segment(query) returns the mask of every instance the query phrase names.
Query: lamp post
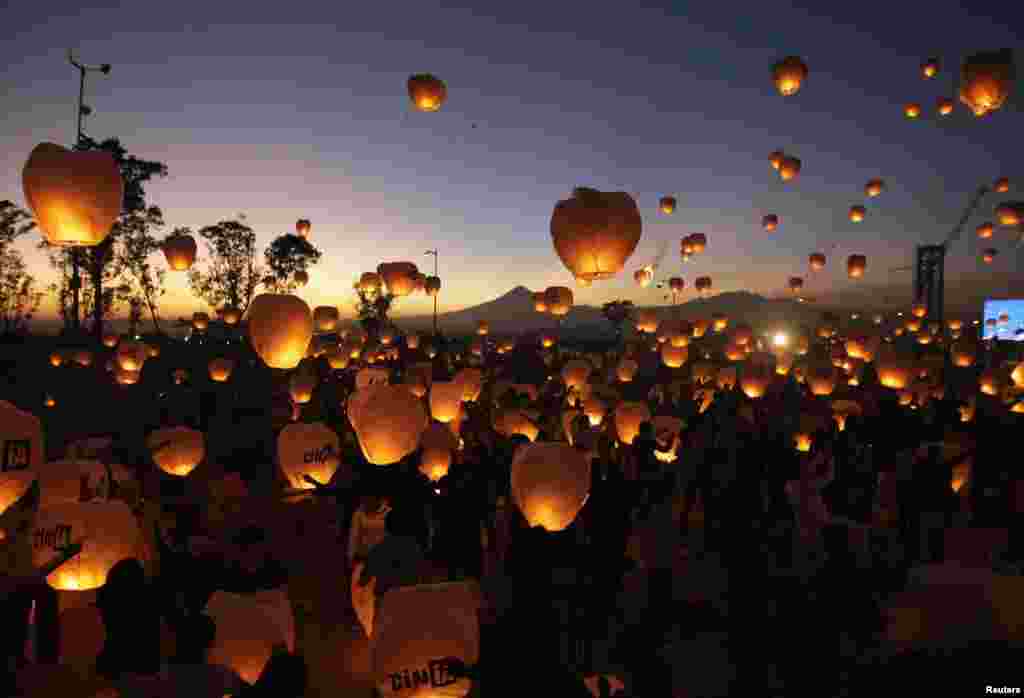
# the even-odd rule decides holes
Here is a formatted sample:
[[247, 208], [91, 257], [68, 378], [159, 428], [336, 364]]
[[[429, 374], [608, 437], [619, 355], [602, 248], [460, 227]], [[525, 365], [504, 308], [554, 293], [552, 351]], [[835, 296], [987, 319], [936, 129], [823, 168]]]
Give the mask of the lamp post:
[[[85, 80], [87, 72], [99, 72], [108, 76], [112, 68], [110, 64], [103, 64], [96, 66], [82, 64], [75, 59], [73, 51], [69, 49], [68, 56], [69, 63], [78, 70], [80, 79], [78, 99], [76, 113], [76, 133], [75, 148], [80, 148], [83, 138], [83, 118], [91, 113], [91, 108], [84, 104], [84, 96]], [[80, 265], [80, 252], [78, 248], [74, 248], [69, 252], [72, 264], [72, 278], [71, 282], [72, 298], [72, 309], [73, 329], [77, 332], [80, 328], [80, 290], [81, 286]]]
[[[433, 297], [433, 333], [436, 338], [438, 333], [437, 322], [437, 294], [435, 293]], [[439, 252], [438, 249], [428, 250], [423, 254], [433, 256], [435, 260], [434, 265], [434, 276], [438, 278], [438, 262]]]

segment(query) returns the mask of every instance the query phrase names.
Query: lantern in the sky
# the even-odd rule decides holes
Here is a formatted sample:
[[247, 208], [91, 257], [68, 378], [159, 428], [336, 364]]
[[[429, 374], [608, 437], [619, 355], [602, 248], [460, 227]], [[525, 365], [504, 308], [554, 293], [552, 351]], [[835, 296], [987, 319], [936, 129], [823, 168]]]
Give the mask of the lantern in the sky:
[[414, 74], [407, 80], [407, 91], [415, 109], [421, 112], [435, 112], [439, 110], [447, 99], [447, 87], [442, 80], [430, 74]]
[[661, 354], [662, 362], [669, 368], [680, 368], [686, 361], [688, 357], [688, 348], [674, 346], [670, 343], [665, 343], [661, 349]]
[[904, 113], [907, 118], [911, 119], [915, 119], [919, 117], [921, 113], [921, 105], [918, 103], [908, 103], [904, 105]]
[[562, 531], [571, 524], [589, 496], [591, 476], [589, 461], [584, 455], [567, 444], [557, 443], [532, 443], [519, 449], [514, 456], [511, 471], [511, 489], [514, 500], [531, 527], [540, 526], [549, 531]]
[[205, 440], [202, 432], [185, 427], [168, 427], [153, 431], [146, 438], [146, 444], [149, 449], [154, 462], [160, 469], [171, 475], [182, 477], [186, 476], [196, 468], [205, 456]]
[[479, 320], [477, 324], [476, 333], [479, 336], [485, 336], [489, 334], [489, 325], [488, 321], [484, 320]]
[[927, 306], [921, 303], [917, 303], [912, 306], [911, 313], [915, 318], [923, 318], [927, 315], [928, 311]]
[[707, 238], [705, 234], [701, 233], [693, 233], [688, 236], [694, 254], [699, 254], [705, 251], [707, 244]]
[[196, 241], [189, 235], [181, 233], [174, 233], [163, 242], [162, 247], [169, 268], [174, 271], [185, 271], [191, 268], [194, 263], [197, 253]]
[[983, 372], [978, 379], [979, 383], [979, 389], [983, 394], [991, 396], [998, 396], [1002, 388], [1002, 381], [999, 375], [995, 371], [990, 369]]
[[800, 277], [790, 277], [788, 281], [788, 287], [791, 292], [795, 294], [799, 294], [802, 290], [804, 285], [804, 280]]
[[866, 256], [856, 254], [848, 256], [847, 265], [848, 276], [855, 279], [862, 278], [866, 269]]
[[476, 582], [468, 581], [399, 587], [392, 589], [378, 599], [372, 622], [372, 672], [376, 686], [375, 694], [383, 698], [463, 698], [473, 689], [472, 679], [449, 676], [445, 659], [453, 658], [467, 665], [475, 665], [480, 657], [479, 615], [483, 605], [481, 592]]
[[1019, 389], [1024, 387], [1024, 360], [1013, 369], [1010, 375], [1015, 387]]
[[774, 232], [777, 228], [779, 224], [779, 217], [775, 214], [766, 214], [762, 219], [762, 227], [767, 232]]
[[866, 213], [865, 207], [860, 205], [854, 205], [850, 207], [849, 214], [848, 213], [850, 222], [858, 223], [864, 220]]
[[284, 427], [278, 436], [277, 445], [278, 461], [282, 472], [287, 479], [290, 487], [298, 489], [310, 489], [315, 486], [305, 479], [307, 475], [322, 484], [328, 484], [339, 467], [340, 447], [340, 440], [337, 433], [321, 422], [311, 423], [293, 423]]
[[563, 366], [561, 374], [565, 385], [570, 389], [576, 389], [588, 382], [592, 370], [592, 366], [588, 361], [581, 359], [575, 359], [569, 361]]
[[939, 97], [936, 102], [936, 110], [940, 116], [946, 116], [952, 113], [954, 109], [954, 104], [953, 100], [947, 97]]
[[659, 203], [659, 207], [662, 212], [667, 215], [671, 215], [675, 210], [677, 203], [676, 197], [666, 196], [660, 199]]
[[113, 224], [121, 214], [124, 194], [124, 182], [118, 165], [110, 153], [105, 151], [75, 151], [50, 143], [41, 143], [34, 148], [23, 169], [23, 191], [39, 227], [49, 245], [61, 247], [98, 245], [107, 237]]
[[704, 293], [711, 290], [712, 286], [712, 280], [710, 276], [702, 276], [696, 278], [694, 284], [696, 290], [701, 293]]
[[214, 643], [209, 652], [208, 662], [231, 668], [246, 682], [252, 684], [256, 682], [270, 658], [276, 646], [282, 646], [288, 651], [295, 651], [295, 623], [292, 609], [284, 588], [240, 594], [217, 591], [209, 598], [205, 611], [217, 625]]
[[457, 437], [453, 434], [451, 429], [437, 422], [432, 422], [424, 432], [421, 441], [421, 460], [419, 468], [420, 472], [433, 482], [437, 482], [448, 473], [452, 458], [452, 454], [458, 447]]
[[622, 402], [615, 408], [614, 421], [617, 435], [621, 443], [630, 445], [638, 434], [641, 423], [650, 420], [650, 412], [646, 404], [641, 402]]
[[996, 217], [1000, 225], [1009, 227], [1018, 226], [1024, 221], [1024, 202], [1012, 201], [1000, 204], [996, 209]]
[[976, 234], [979, 239], [989, 239], [993, 236], [994, 230], [994, 225], [990, 222], [984, 222], [976, 228]]
[[211, 380], [222, 383], [227, 382], [232, 374], [234, 365], [232, 359], [224, 357], [219, 357], [211, 360], [208, 365], [208, 373]]
[[91, 366], [93, 358], [92, 354], [89, 350], [83, 349], [79, 349], [72, 354], [72, 358], [75, 363], [83, 367], [87, 367]]
[[836, 383], [836, 373], [833, 366], [825, 364], [811, 366], [805, 375], [805, 381], [813, 395], [818, 396], [828, 396], [832, 394], [835, 389]]
[[773, 82], [781, 96], [792, 96], [799, 91], [808, 74], [807, 64], [799, 57], [795, 56], [788, 56], [773, 64], [771, 71]]
[[288, 389], [289, 395], [293, 403], [298, 404], [305, 404], [309, 403], [318, 382], [317, 377], [312, 371], [298, 369], [289, 376]]
[[102, 341], [103, 345], [107, 348], [115, 348], [119, 341], [118, 335], [112, 332], [108, 332], [103, 335]]
[[298, 219], [295, 224], [296, 234], [300, 237], [308, 239], [311, 231], [311, 221], [307, 219]]
[[546, 294], [543, 290], [539, 292], [531, 292], [531, 301], [536, 312], [543, 313], [548, 313], [548, 308]]
[[332, 332], [336, 330], [339, 319], [339, 313], [337, 308], [333, 306], [317, 306], [313, 312], [313, 320], [316, 331], [324, 333]]
[[148, 357], [147, 356], [145, 345], [138, 341], [125, 340], [120, 343], [115, 356], [118, 366], [124, 370], [131, 371], [139, 371], [142, 367]]
[[820, 271], [824, 269], [826, 265], [826, 257], [823, 253], [817, 252], [809, 255], [809, 266], [812, 271]]
[[659, 320], [656, 312], [652, 309], [642, 309], [637, 312], [636, 316], [635, 325], [638, 332], [648, 334], [652, 334], [657, 331], [659, 324]]
[[780, 150], [776, 150], [771, 152], [769, 158], [772, 168], [778, 171], [780, 168], [783, 160], [786, 156], [784, 152]]
[[583, 187], [575, 189], [571, 198], [556, 203], [551, 219], [550, 230], [556, 252], [565, 266], [575, 277], [591, 281], [607, 279], [619, 273], [638, 245], [642, 231], [642, 220], [635, 201], [630, 194], [623, 192], [603, 192]]
[[545, 301], [548, 312], [557, 317], [566, 316], [571, 309], [574, 301], [572, 291], [565, 287], [548, 287], [545, 292]]
[[254, 298], [248, 309], [248, 335], [253, 348], [263, 361], [271, 368], [286, 369], [294, 368], [304, 358], [313, 333], [313, 322], [309, 307], [303, 300], [293, 295], [279, 294], [260, 294]]
[[362, 452], [369, 462], [378, 465], [389, 465], [397, 462], [414, 451], [419, 445], [420, 437], [428, 422], [427, 415], [422, 403], [402, 385], [371, 385], [356, 391], [348, 400], [347, 415], [357, 435]]
[[647, 266], [634, 272], [634, 280], [640, 287], [645, 288], [649, 287], [653, 281], [654, 275], [652, 267]]
[[234, 326], [240, 322], [241, 318], [241, 312], [238, 308], [231, 306], [224, 306], [222, 309], [222, 318], [225, 325]]
[[623, 358], [620, 361], [616, 369], [616, 375], [619, 381], [626, 383], [631, 382], [635, 376], [639, 368], [639, 364], [635, 360], [628, 358]]
[[997, 193], [1005, 193], [1009, 191], [1009, 179], [1006, 177], [999, 177], [993, 185], [993, 190]]
[[795, 178], [799, 173], [801, 169], [802, 163], [800, 159], [794, 157], [786, 156], [781, 163], [778, 172], [782, 181], [789, 181]]
[[873, 198], [879, 196], [884, 190], [884, 183], [882, 179], [878, 178], [870, 179], [865, 186], [865, 193], [868, 197]]
[[462, 384], [463, 388], [463, 396], [462, 398], [464, 402], [476, 402], [481, 392], [483, 383], [483, 376], [480, 369], [470, 367], [460, 370], [453, 380]]
[[982, 259], [985, 264], [992, 264], [998, 254], [998, 250], [994, 248], [986, 248], [982, 253]]
[[740, 388], [747, 397], [751, 399], [759, 399], [764, 396], [771, 381], [771, 374], [762, 367], [751, 364], [743, 373], [740, 379]]
[[392, 295], [400, 297], [410, 295], [415, 289], [416, 281], [419, 271], [415, 264], [408, 262], [391, 262], [378, 265], [378, 273], [388, 292]]
[[970, 56], [965, 60], [961, 68], [959, 94], [960, 101], [969, 107], [976, 116], [980, 117], [1002, 107], [1010, 93], [1015, 77], [1012, 50], [1004, 49], [996, 51], [981, 52]]
[[39, 567], [55, 557], [61, 548], [83, 540], [81, 552], [49, 575], [46, 580], [50, 587], [59, 591], [81, 591], [95, 589], [105, 584], [109, 572], [116, 563], [127, 558], [145, 559], [144, 538], [131, 508], [123, 501], [58, 502], [41, 507], [36, 516], [31, 541], [34, 566]]
[[927, 79], [933, 77], [938, 73], [939, 67], [939, 59], [934, 57], [928, 59], [923, 63], [921, 68], [923, 77]]
[[436, 297], [441, 289], [441, 281], [439, 277], [435, 276], [426, 276], [424, 284], [424, 292], [429, 297]]
[[134, 385], [138, 383], [141, 377], [139, 370], [132, 370], [124, 369], [118, 366], [114, 371], [115, 381], [120, 385]]

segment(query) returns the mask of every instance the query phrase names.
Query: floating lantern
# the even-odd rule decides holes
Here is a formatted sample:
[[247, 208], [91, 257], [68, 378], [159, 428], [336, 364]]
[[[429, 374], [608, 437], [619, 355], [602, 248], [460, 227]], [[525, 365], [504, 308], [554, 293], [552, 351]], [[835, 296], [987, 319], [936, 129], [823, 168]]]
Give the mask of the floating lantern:
[[168, 427], [153, 431], [146, 438], [146, 444], [150, 451], [154, 462], [159, 468], [170, 475], [181, 477], [189, 475], [202, 461], [205, 456], [205, 442], [203, 433], [186, 427]]
[[290, 487], [297, 489], [311, 489], [315, 486], [304, 478], [308, 476], [326, 486], [332, 479], [340, 465], [340, 440], [338, 434], [321, 422], [315, 423], [293, 423], [284, 427], [278, 435], [277, 444], [278, 463]]
[[557, 443], [531, 443], [518, 450], [513, 459], [511, 477], [511, 487], [513, 498], [531, 527], [540, 526], [549, 531], [562, 531], [570, 525], [588, 498], [591, 478], [590, 464], [583, 454], [567, 444]]
[[421, 112], [436, 112], [442, 107], [447, 98], [447, 88], [445, 83], [440, 79], [430, 74], [414, 74], [407, 80], [407, 91], [415, 109]]
[[253, 348], [263, 361], [271, 368], [286, 369], [294, 368], [304, 357], [313, 334], [313, 320], [308, 305], [297, 296], [282, 294], [260, 294], [255, 297], [248, 309], [248, 335]]
[[556, 253], [574, 277], [590, 281], [608, 279], [619, 273], [638, 245], [642, 231], [642, 220], [634, 199], [626, 192], [602, 192], [587, 188], [576, 188], [571, 198], [557, 202], [552, 215], [550, 229]]
[[771, 70], [773, 82], [780, 95], [785, 96], [792, 96], [799, 91], [808, 74], [807, 64], [798, 56], [787, 56], [773, 65]]

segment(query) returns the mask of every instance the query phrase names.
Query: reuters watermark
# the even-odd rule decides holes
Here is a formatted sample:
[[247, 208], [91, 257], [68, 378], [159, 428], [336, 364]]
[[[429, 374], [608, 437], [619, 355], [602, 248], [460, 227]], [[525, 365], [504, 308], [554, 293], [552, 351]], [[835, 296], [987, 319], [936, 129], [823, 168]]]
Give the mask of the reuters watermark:
[[985, 686], [985, 693], [989, 695], [1021, 695], [1021, 687], [1011, 687], [1001, 686], [1001, 687]]

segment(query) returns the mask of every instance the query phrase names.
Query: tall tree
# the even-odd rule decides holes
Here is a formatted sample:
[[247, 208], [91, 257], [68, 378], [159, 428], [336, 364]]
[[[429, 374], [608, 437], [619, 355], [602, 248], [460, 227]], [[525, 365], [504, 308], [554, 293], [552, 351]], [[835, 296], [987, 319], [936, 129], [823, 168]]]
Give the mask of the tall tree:
[[102, 336], [104, 315], [113, 304], [106, 304], [103, 285], [105, 280], [112, 280], [120, 275], [121, 269], [110, 268], [123, 262], [120, 255], [114, 253], [115, 246], [126, 232], [140, 227], [141, 223], [149, 217], [145, 186], [153, 177], [167, 177], [167, 166], [162, 162], [145, 160], [129, 154], [117, 137], [98, 141], [84, 135], [75, 148], [79, 150], [104, 150], [112, 155], [119, 166], [124, 182], [124, 194], [121, 217], [114, 225], [109, 236], [99, 245], [84, 250], [82, 254], [91, 284], [93, 295], [92, 301], [93, 331], [98, 339]]
[[32, 231], [35, 227], [35, 222], [30, 213], [22, 209], [9, 200], [1, 200], [0, 205], [0, 248], [5, 247], [18, 238]]
[[215, 310], [226, 305], [237, 308], [244, 314], [255, 293], [255, 289], [261, 282], [262, 271], [255, 265], [255, 234], [252, 228], [245, 224], [245, 216], [239, 216], [237, 220], [224, 220], [214, 225], [203, 227], [197, 233], [205, 240], [209, 259], [206, 270], [195, 267], [189, 272], [188, 279], [192, 292]]
[[[136, 304], [143, 305], [148, 309], [154, 328], [158, 333], [162, 333], [157, 309], [159, 298], [165, 294], [164, 282], [166, 274], [165, 270], [152, 264], [150, 259], [151, 255], [160, 253], [162, 242], [155, 237], [154, 230], [164, 225], [162, 211], [155, 205], [126, 216], [119, 246], [119, 261], [123, 270], [123, 274], [131, 289], [132, 310], [136, 310]], [[191, 233], [187, 228], [178, 228], [171, 233]]]
[[44, 293], [36, 290], [34, 278], [29, 274], [21, 253], [11, 245], [0, 243], [0, 332], [4, 335], [19, 334], [27, 331], [28, 325], [41, 302]]
[[295, 291], [301, 284], [294, 279], [297, 272], [307, 272], [309, 267], [314, 265], [320, 260], [322, 253], [306, 239], [293, 233], [286, 233], [274, 239], [264, 252], [264, 258], [270, 274], [274, 279], [274, 284], [278, 291], [288, 293]]

